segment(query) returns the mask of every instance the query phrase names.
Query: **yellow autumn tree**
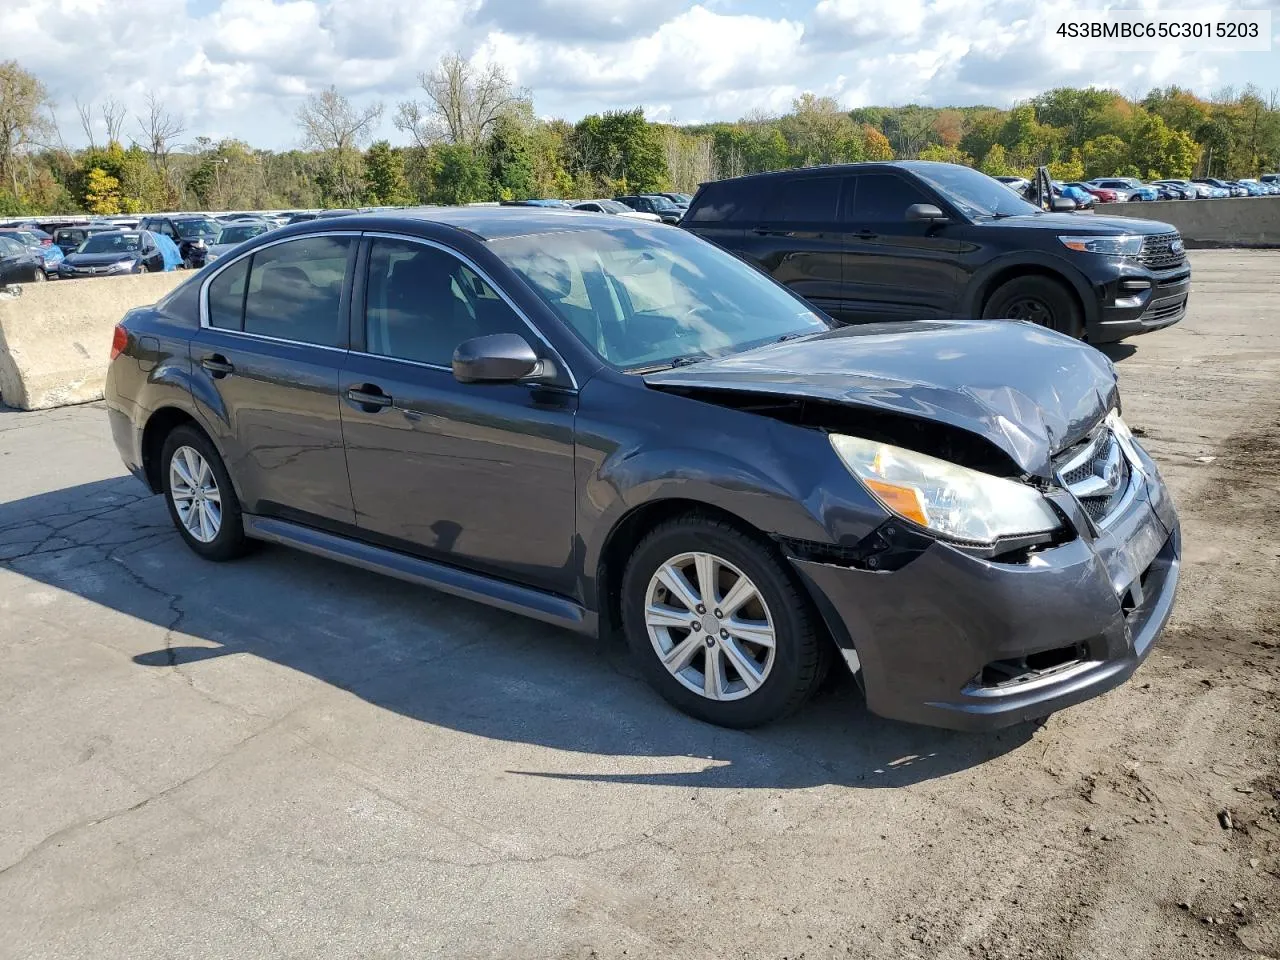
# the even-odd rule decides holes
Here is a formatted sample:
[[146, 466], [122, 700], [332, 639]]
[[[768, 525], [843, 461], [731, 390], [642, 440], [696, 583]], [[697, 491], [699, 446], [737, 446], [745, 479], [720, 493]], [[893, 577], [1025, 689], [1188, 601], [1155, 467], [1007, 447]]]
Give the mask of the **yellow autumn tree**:
[[863, 131], [864, 147], [867, 161], [888, 161], [894, 158], [892, 147], [887, 137], [875, 127], [869, 124], [863, 124]]
[[86, 178], [85, 201], [89, 212], [102, 215], [117, 214], [121, 212], [120, 183], [118, 179], [110, 175], [100, 168], [95, 167], [89, 170]]

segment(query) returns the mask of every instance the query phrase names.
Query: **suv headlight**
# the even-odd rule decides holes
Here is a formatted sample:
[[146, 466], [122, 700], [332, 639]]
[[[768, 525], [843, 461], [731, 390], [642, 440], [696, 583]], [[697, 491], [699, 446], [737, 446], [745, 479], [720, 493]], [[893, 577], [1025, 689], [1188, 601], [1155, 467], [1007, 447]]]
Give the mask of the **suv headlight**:
[[991, 545], [1000, 538], [1053, 532], [1062, 525], [1058, 515], [1040, 492], [1023, 483], [990, 475], [910, 450], [846, 435], [830, 434], [833, 449], [853, 475], [891, 513], [944, 536], [969, 543]]
[[1126, 257], [1136, 256], [1142, 251], [1143, 235], [1123, 235], [1119, 236], [1062, 236], [1058, 238], [1066, 247], [1074, 251], [1092, 253], [1109, 256]]

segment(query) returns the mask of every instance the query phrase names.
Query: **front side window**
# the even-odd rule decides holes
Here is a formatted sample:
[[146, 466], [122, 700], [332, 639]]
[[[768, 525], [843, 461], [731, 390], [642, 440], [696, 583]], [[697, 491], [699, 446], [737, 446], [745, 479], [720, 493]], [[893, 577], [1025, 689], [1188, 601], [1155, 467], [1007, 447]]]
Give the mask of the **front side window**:
[[930, 198], [914, 184], [892, 174], [863, 174], [853, 178], [849, 186], [851, 209], [845, 218], [854, 222], [877, 223], [904, 222], [906, 209], [911, 205], [932, 202]]
[[682, 231], [650, 231], [641, 229], [581, 230], [489, 241], [490, 249], [527, 282], [574, 334], [606, 362], [623, 369], [638, 369], [734, 353], [790, 336], [825, 331], [832, 325], [780, 285], [725, 251]]
[[252, 224], [246, 225], [225, 226], [219, 232], [216, 243], [221, 244], [234, 244], [243, 242], [267, 232], [268, 228], [265, 224]]
[[339, 310], [348, 257], [354, 238], [346, 236], [317, 236], [288, 241], [256, 251], [252, 256], [244, 312], [244, 332], [321, 346], [336, 346], [339, 341]]
[[377, 355], [449, 368], [457, 346], [465, 340], [494, 333], [517, 333], [528, 338], [531, 331], [505, 301], [484, 280], [452, 254], [438, 248], [410, 241], [375, 238], [371, 243], [366, 290], [366, 352]]
[[8, 237], [0, 236], [0, 256], [8, 257], [18, 255], [24, 253], [24, 251], [20, 244]]

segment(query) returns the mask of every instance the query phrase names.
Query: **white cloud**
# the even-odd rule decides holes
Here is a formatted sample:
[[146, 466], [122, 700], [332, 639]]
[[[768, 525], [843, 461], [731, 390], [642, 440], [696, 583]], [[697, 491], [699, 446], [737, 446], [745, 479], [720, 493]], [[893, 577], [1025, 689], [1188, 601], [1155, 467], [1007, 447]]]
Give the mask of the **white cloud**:
[[[0, 60], [14, 58], [41, 77], [59, 103], [59, 117], [69, 142], [79, 141], [72, 102], [113, 97], [138, 112], [148, 91], [155, 91], [185, 122], [190, 135], [235, 136], [280, 148], [298, 142], [293, 116], [304, 97], [331, 83], [362, 105], [380, 99], [388, 105], [415, 95], [417, 74], [450, 50], [501, 63], [520, 84], [531, 87], [539, 115], [576, 118], [588, 112], [642, 106], [650, 117], [688, 122], [738, 117], [753, 110], [780, 113], [804, 90], [835, 96], [846, 106], [915, 102], [1008, 104], [1057, 85], [1110, 84], [1129, 94], [1173, 82], [1207, 93], [1224, 84], [1280, 87], [1280, 58], [1273, 53], [1105, 54], [1053, 40], [1048, 28], [1051, 18], [1103, 0], [548, 0], [280, 0], [229, 0], [169, 4], [159, 17], [153, 0], [0, 0]], [[1173, 8], [1183, 0], [1128, 0], [1122, 5]], [[381, 133], [399, 140], [387, 109]], [[1244, 0], [1236, 6], [1271, 7], [1275, 0]]]

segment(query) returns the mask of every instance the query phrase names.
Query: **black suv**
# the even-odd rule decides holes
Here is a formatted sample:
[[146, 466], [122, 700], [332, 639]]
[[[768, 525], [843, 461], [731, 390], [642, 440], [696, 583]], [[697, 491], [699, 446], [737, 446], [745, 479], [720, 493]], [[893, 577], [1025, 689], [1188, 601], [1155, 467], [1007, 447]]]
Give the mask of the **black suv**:
[[652, 214], [658, 216], [664, 223], [678, 223], [685, 209], [678, 206], [669, 198], [663, 195], [652, 195], [636, 195], [618, 196], [613, 199], [626, 205], [639, 212]]
[[199, 215], [185, 215], [173, 214], [146, 217], [139, 223], [138, 230], [147, 230], [167, 236], [177, 245], [185, 266], [197, 269], [204, 266], [207, 260], [208, 245], [215, 242], [221, 228], [220, 224], [211, 218]]
[[[1191, 278], [1182, 239], [1171, 225], [1143, 219], [1045, 212], [994, 179], [964, 166], [922, 161], [839, 165], [754, 175], [703, 184], [681, 224], [757, 266], [837, 319], [847, 322], [965, 316], [1025, 319], [1094, 343], [1112, 341], [1174, 324], [1185, 315]], [[1070, 208], [1070, 201], [1054, 200], [1055, 209]]]

